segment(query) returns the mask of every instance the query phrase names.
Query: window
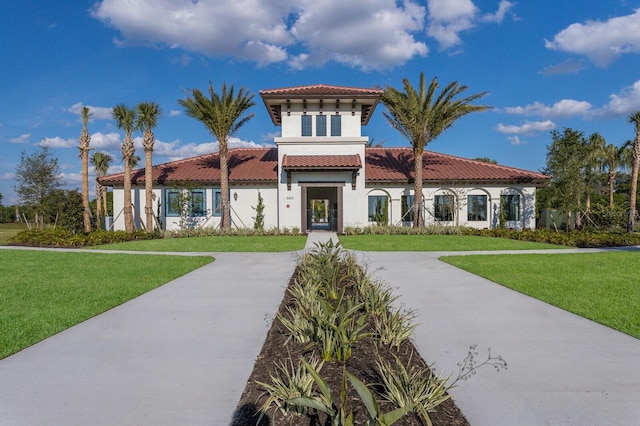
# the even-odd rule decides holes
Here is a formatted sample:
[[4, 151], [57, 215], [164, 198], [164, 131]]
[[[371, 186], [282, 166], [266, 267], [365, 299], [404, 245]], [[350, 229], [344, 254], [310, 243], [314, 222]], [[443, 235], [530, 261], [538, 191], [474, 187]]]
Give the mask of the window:
[[215, 216], [221, 216], [221, 191], [218, 189], [214, 189], [213, 192], [213, 206], [212, 215]]
[[331, 118], [331, 136], [341, 136], [341, 116], [339, 115], [332, 115]]
[[388, 197], [385, 195], [373, 195], [368, 197], [368, 218], [369, 222], [375, 222], [379, 224], [388, 224]]
[[469, 195], [467, 205], [468, 217], [468, 221], [487, 221], [487, 207], [488, 207], [486, 195]]
[[403, 195], [401, 198], [401, 205], [402, 221], [407, 222], [413, 222], [414, 218], [413, 203], [414, 205], [414, 195]]
[[199, 217], [206, 216], [206, 201], [205, 190], [199, 189], [189, 191], [189, 216]]
[[434, 216], [437, 221], [453, 221], [453, 210], [454, 200], [453, 195], [436, 195], [434, 199]]
[[304, 115], [301, 117], [302, 121], [302, 127], [301, 132], [302, 130], [302, 136], [312, 136], [312, 117], [309, 115]]
[[516, 221], [520, 220], [520, 195], [501, 195], [501, 208], [504, 209], [503, 216], [505, 221]]
[[327, 134], [326, 115], [320, 115], [316, 116], [316, 136], [326, 136]]
[[183, 197], [182, 190], [174, 189], [165, 189], [165, 216], [170, 217], [177, 217], [181, 216], [182, 210], [182, 201]]

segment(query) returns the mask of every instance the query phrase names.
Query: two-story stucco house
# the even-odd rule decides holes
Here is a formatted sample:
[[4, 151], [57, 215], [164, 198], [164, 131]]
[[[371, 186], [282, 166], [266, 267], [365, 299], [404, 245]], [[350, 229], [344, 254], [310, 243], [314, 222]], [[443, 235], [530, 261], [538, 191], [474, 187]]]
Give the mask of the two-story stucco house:
[[[274, 139], [275, 147], [255, 149], [230, 149], [229, 154], [229, 177], [231, 214], [234, 227], [253, 227], [259, 192], [264, 199], [264, 228], [296, 228], [305, 233], [316, 228], [329, 228], [340, 233], [347, 226], [365, 226], [378, 223], [411, 225], [413, 198], [413, 161], [411, 148], [367, 148], [368, 137], [362, 136], [362, 127], [368, 123], [381, 98], [382, 90], [324, 85], [312, 85], [260, 91], [260, 95], [275, 126], [281, 127], [281, 136]], [[423, 158], [424, 200], [423, 212], [426, 224], [461, 225], [482, 228], [494, 228], [501, 222], [512, 228], [535, 228], [535, 188], [547, 183], [547, 177], [539, 173], [426, 151]], [[166, 229], [218, 226], [220, 221], [220, 174], [218, 152], [153, 166], [154, 207], [159, 223]], [[124, 229], [123, 206], [123, 173], [101, 177], [100, 182], [114, 189], [114, 229]], [[144, 217], [144, 169], [132, 172], [132, 198], [138, 227]]]

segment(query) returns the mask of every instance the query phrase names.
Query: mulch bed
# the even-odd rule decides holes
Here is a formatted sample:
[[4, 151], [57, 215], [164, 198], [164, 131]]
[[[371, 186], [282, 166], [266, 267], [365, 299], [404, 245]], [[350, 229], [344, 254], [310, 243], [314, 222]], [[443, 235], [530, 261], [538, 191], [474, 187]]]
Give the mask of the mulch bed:
[[[260, 415], [259, 409], [268, 396], [257, 382], [270, 382], [270, 375], [274, 373], [276, 363], [285, 361], [290, 357], [296, 366], [300, 358], [308, 359], [314, 352], [291, 340], [285, 344], [287, 337], [285, 328], [276, 317], [269, 331], [262, 349], [255, 363], [254, 368], [239, 402], [232, 422], [233, 426], [255, 425]], [[363, 338], [353, 347], [353, 355], [346, 363], [346, 370], [368, 384], [376, 396], [384, 414], [395, 408], [380, 396], [380, 387], [375, 384], [382, 383], [377, 373], [376, 360], [380, 357], [394, 363], [393, 353], [408, 367], [410, 362], [423, 368], [429, 368], [411, 341], [405, 341], [398, 350], [375, 344], [373, 338]], [[429, 414], [434, 426], [469, 426], [468, 421], [450, 398], [439, 406], [436, 412]], [[260, 422], [259, 426], [274, 425], [324, 425], [326, 419], [322, 412], [315, 420], [304, 416], [293, 416], [283, 417], [278, 411], [270, 409]], [[342, 363], [325, 362], [320, 374], [330, 384], [334, 399], [339, 398], [343, 375], [343, 367]], [[355, 413], [355, 424], [366, 424], [367, 413], [352, 385], [348, 384], [347, 406]], [[424, 424], [416, 414], [410, 412], [394, 424], [410, 426]], [[284, 315], [287, 306], [291, 306], [294, 301], [287, 290], [278, 312]]]

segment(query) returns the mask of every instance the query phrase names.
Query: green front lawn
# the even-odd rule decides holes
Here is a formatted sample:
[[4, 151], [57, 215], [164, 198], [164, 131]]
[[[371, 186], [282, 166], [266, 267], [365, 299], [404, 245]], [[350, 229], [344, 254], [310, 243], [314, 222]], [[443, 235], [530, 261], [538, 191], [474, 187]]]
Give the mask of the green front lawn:
[[19, 232], [27, 229], [26, 225], [22, 223], [0, 223], [0, 245], [7, 245], [10, 238], [18, 234]]
[[213, 261], [212, 257], [157, 256], [140, 255], [4, 250], [0, 251], [0, 328], [0, 360], [63, 330], [110, 309]]
[[640, 285], [638, 285], [638, 272], [640, 265], [640, 252], [605, 252], [601, 253], [556, 254], [481, 255], [465, 256], [448, 256], [441, 259], [446, 262], [510, 288], [633, 336], [640, 339]]
[[341, 236], [339, 239], [344, 248], [365, 251], [473, 251], [506, 250], [553, 249], [565, 247], [549, 244], [490, 237], [454, 235], [358, 235], [354, 236]]
[[282, 252], [302, 250], [306, 242], [306, 236], [208, 236], [204, 237], [174, 238], [139, 241], [135, 241], [91, 247], [99, 249], [169, 252]]

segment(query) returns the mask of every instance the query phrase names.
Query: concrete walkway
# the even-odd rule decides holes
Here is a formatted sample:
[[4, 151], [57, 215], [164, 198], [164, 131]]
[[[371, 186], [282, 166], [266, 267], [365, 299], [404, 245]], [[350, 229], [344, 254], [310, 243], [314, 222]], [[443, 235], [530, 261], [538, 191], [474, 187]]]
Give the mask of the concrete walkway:
[[[0, 361], [0, 425], [228, 425], [296, 263], [297, 253], [219, 253], [216, 261], [157, 289]], [[640, 425], [640, 341], [510, 290], [438, 261], [439, 253], [391, 253], [369, 252], [359, 254], [372, 272], [389, 283], [407, 306], [419, 310], [415, 340], [421, 354], [441, 372], [457, 374], [457, 363], [464, 358], [471, 344], [477, 344], [481, 359], [488, 347], [508, 360], [509, 370], [496, 372], [487, 367], [452, 391], [453, 397], [473, 426], [581, 425]], [[332, 232], [311, 232], [305, 249], [313, 248], [315, 242], [338, 239]]]
[[[457, 375], [459, 362], [466, 356], [470, 346], [476, 344], [480, 363], [486, 358], [488, 348], [492, 348], [492, 355], [502, 355], [508, 363], [508, 370], [497, 372], [490, 367], [483, 368], [469, 380], [461, 382], [450, 392], [472, 426], [608, 425], [625, 426], [640, 426], [640, 340], [618, 332], [456, 268], [438, 260], [442, 253], [406, 252], [368, 252], [359, 254], [376, 276], [384, 280], [400, 295], [405, 306], [419, 311], [415, 341], [421, 355], [441, 373]], [[554, 249], [544, 253], [560, 253]]]

